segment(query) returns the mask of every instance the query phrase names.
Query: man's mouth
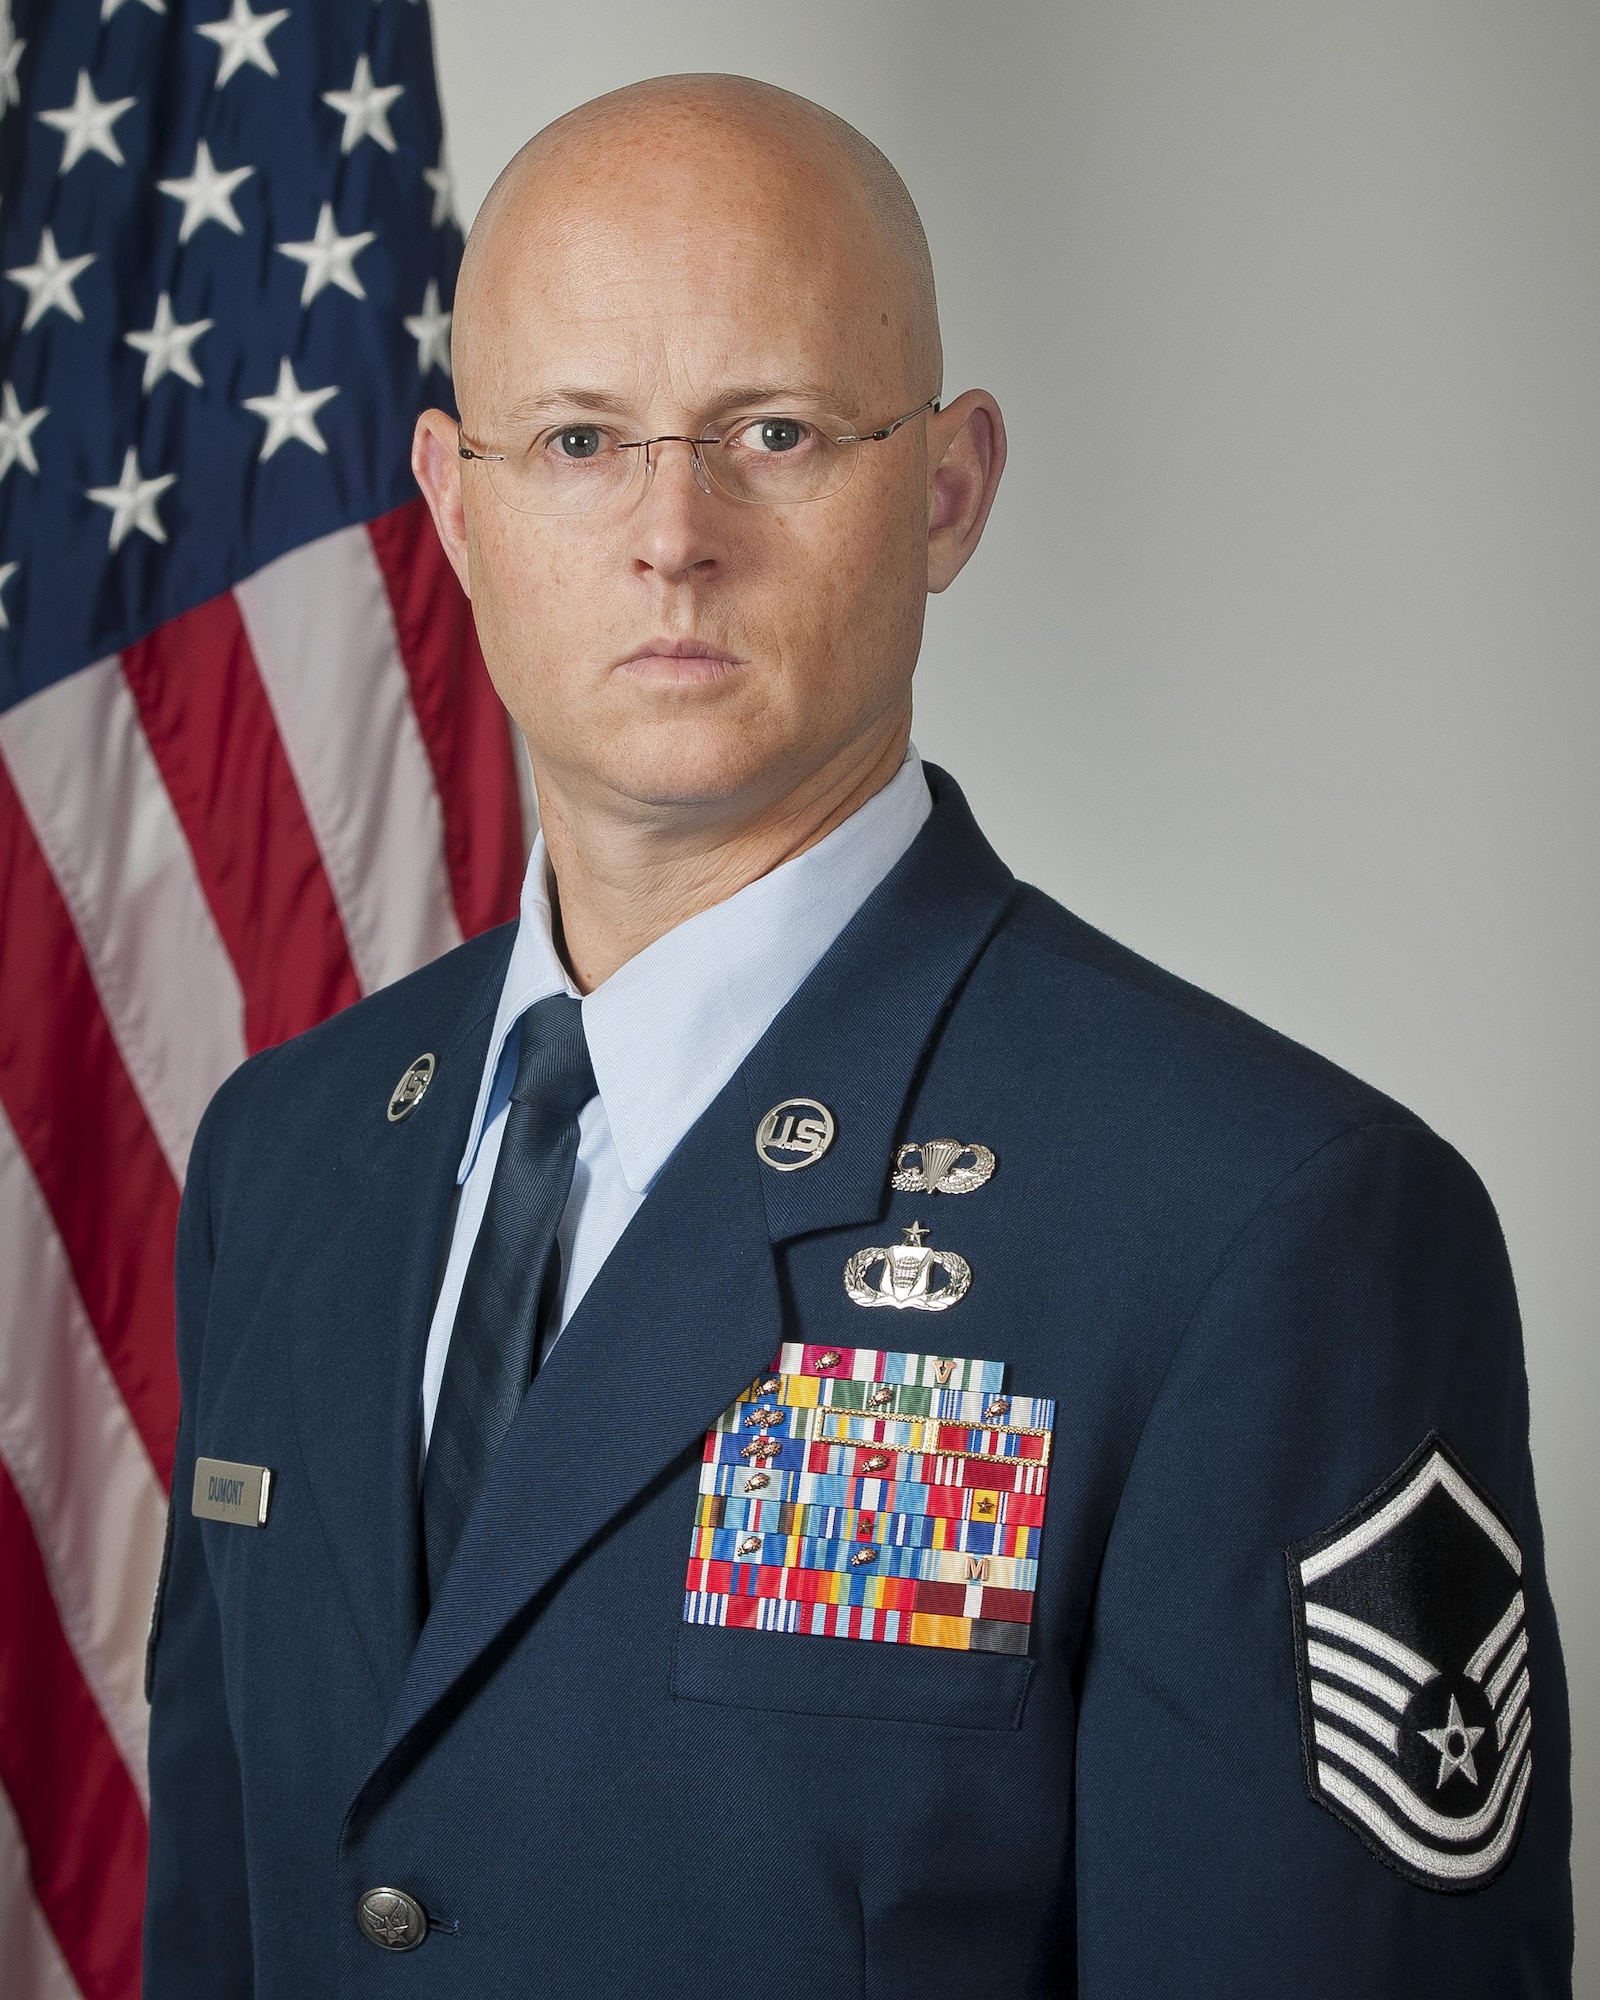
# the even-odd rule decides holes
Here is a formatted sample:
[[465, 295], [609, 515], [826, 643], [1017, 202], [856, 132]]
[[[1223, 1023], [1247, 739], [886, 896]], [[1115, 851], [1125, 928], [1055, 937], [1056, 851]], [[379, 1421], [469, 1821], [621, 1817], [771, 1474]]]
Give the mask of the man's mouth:
[[706, 683], [720, 679], [747, 663], [740, 658], [705, 641], [689, 638], [670, 639], [657, 637], [649, 640], [616, 663], [617, 670], [632, 677], [682, 684]]

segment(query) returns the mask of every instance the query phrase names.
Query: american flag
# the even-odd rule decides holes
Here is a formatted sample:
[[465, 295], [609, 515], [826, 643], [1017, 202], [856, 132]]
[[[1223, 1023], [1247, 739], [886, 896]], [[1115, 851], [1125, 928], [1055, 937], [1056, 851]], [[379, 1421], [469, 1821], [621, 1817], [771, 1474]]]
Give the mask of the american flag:
[[161, 1552], [176, 1421], [171, 1250], [185, 1160], [204, 1104], [235, 1064], [514, 912], [525, 837], [508, 729], [485, 676], [471, 621], [407, 469], [417, 409], [449, 400], [449, 310], [460, 245], [443, 157], [427, 8], [394, 0], [0, 0], [0, 1990], [11, 2000], [135, 2000], [148, 1804], [141, 1657]]

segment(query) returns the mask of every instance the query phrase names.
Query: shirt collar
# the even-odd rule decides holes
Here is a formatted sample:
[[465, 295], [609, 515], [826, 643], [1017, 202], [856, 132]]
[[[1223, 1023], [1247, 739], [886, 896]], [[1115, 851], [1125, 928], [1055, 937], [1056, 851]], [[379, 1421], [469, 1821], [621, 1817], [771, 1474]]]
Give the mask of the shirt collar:
[[[680, 1141], [722, 1089], [863, 902], [910, 847], [931, 809], [931, 797], [916, 749], [911, 748], [891, 782], [816, 845], [673, 929], [636, 955], [582, 1001], [584, 1024], [597, 1083], [623, 1177], [636, 1194], [645, 1192]], [[543, 834], [535, 840], [524, 881], [519, 922], [458, 1179], [467, 1179], [486, 1123], [509, 1040], [527, 1007], [555, 993], [577, 994], [553, 943]]]

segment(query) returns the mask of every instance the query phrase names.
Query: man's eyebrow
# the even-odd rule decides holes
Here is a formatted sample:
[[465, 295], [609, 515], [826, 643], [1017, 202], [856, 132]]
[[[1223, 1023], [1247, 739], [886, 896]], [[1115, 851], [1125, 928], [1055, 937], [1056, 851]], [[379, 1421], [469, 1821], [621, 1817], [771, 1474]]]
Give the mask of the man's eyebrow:
[[611, 392], [590, 386], [560, 385], [539, 393], [519, 398], [504, 409], [504, 421], [518, 423], [559, 414], [569, 414], [575, 409], [601, 414], [624, 414], [625, 404]]
[[784, 382], [749, 383], [733, 385], [719, 394], [706, 408], [713, 410], [747, 407], [751, 405], [780, 405], [790, 401], [803, 401], [831, 406], [838, 398], [837, 387], [791, 380]]
[[[565, 383], [518, 399], [505, 409], [503, 422], [518, 425], [581, 411], [586, 414], [634, 417], [634, 409], [614, 392], [591, 385]], [[750, 382], [731, 385], [706, 402], [703, 408], [708, 417], [724, 411], [759, 405], [779, 407], [790, 401], [824, 406], [828, 414], [837, 414], [830, 399], [837, 400], [836, 392], [823, 385], [792, 381], [784, 382]]]

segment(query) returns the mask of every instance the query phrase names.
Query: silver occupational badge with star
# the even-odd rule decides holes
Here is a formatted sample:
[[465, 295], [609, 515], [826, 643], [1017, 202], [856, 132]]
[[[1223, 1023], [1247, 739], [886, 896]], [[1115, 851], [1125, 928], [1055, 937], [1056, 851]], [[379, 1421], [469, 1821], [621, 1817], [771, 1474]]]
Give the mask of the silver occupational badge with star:
[[917, 1221], [904, 1230], [902, 1244], [888, 1248], [874, 1247], [858, 1251], [848, 1261], [843, 1272], [846, 1293], [857, 1306], [939, 1311], [953, 1307], [967, 1293], [973, 1279], [970, 1265], [955, 1253], [933, 1249], [924, 1243], [928, 1231]]

